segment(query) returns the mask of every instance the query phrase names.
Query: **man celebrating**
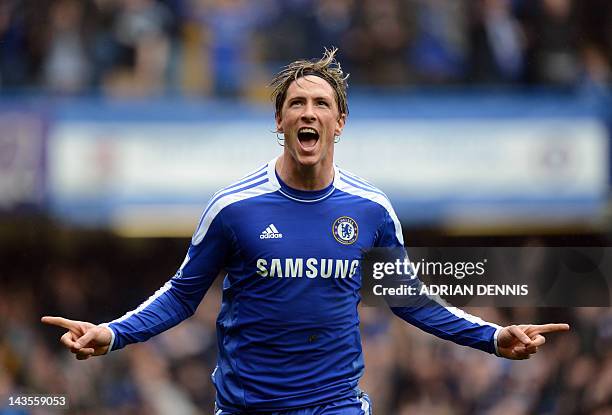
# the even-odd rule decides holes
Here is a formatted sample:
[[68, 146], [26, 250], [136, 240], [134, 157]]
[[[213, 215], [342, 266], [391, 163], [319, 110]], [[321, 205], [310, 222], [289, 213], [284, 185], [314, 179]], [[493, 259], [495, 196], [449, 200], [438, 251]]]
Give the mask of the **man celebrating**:
[[[184, 261], [174, 277], [138, 308], [107, 324], [97, 325], [55, 317], [43, 317], [42, 321], [68, 329], [60, 341], [81, 359], [102, 355], [135, 342], [144, 341], [191, 316], [221, 269], [227, 272], [223, 285], [223, 301], [217, 321], [218, 361], [212, 376], [217, 392], [217, 415], [269, 412], [288, 414], [370, 414], [371, 409], [368, 397], [356, 387], [364, 369], [357, 309], [361, 284], [360, 259], [364, 250], [374, 247], [404, 247], [401, 226], [386, 196], [364, 180], [334, 165], [334, 142], [342, 133], [348, 113], [346, 76], [334, 57], [336, 50], [330, 50], [318, 61], [295, 61], [277, 74], [272, 83], [277, 133], [283, 135], [284, 149], [281, 155], [237, 182], [215, 193], [204, 211]], [[511, 359], [526, 359], [545, 342], [543, 333], [570, 329], [566, 324], [528, 325], [501, 327], [429, 299], [427, 307], [392, 307], [393, 312], [403, 319], [437, 336]]]

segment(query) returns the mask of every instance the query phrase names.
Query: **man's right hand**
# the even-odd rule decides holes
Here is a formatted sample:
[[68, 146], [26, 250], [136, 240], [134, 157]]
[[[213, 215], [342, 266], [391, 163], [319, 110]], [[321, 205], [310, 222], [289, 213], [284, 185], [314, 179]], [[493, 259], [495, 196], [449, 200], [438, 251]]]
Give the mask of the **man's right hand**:
[[87, 322], [71, 320], [60, 317], [45, 316], [40, 319], [44, 323], [64, 328], [68, 330], [61, 338], [60, 342], [74, 354], [78, 360], [85, 360], [92, 356], [99, 356], [107, 353], [112, 339], [112, 334], [109, 328], [101, 326], [97, 326], [91, 323]]

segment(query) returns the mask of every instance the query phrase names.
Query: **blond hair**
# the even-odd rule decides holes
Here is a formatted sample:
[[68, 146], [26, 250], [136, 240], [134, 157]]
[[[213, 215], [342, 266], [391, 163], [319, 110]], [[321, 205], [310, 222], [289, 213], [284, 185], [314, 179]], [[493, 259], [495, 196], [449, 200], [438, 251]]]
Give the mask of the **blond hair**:
[[275, 106], [275, 116], [279, 116], [286, 97], [287, 91], [291, 83], [299, 78], [309, 75], [314, 75], [326, 80], [335, 92], [336, 97], [336, 101], [340, 114], [348, 115], [347, 89], [348, 85], [347, 80], [350, 74], [345, 74], [342, 70], [340, 63], [335, 59], [335, 55], [338, 49], [334, 48], [328, 49], [326, 47], [322, 58], [318, 60], [299, 60], [292, 62], [275, 75], [270, 84], [272, 89], [271, 98]]

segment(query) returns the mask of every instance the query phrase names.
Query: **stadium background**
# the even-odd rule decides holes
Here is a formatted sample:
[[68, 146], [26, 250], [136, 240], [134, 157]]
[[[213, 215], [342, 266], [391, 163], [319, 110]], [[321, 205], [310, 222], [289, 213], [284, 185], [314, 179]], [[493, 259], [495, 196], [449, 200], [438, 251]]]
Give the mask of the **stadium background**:
[[[367, 178], [388, 193], [401, 218], [407, 245], [438, 246], [608, 245], [611, 227], [609, 211], [612, 60], [612, 3], [607, 1], [535, 0], [285, 0], [89, 0], [0, 1], [0, 414], [54, 413], [46, 410], [23, 410], [7, 407], [7, 397], [23, 394], [67, 394], [72, 414], [211, 414], [214, 393], [209, 377], [215, 362], [214, 321], [220, 298], [218, 284], [211, 289], [194, 317], [159, 337], [107, 357], [78, 362], [57, 343], [60, 332], [37, 322], [44, 313], [97, 322], [108, 321], [135, 307], [172, 275], [181, 262], [202, 207], [215, 189], [237, 178], [278, 153], [266, 83], [275, 71], [295, 58], [320, 56], [324, 46], [338, 45], [343, 66], [350, 74], [350, 119], [338, 147], [338, 161], [348, 169]], [[469, 311], [502, 324], [521, 322], [570, 322], [573, 332], [552, 337], [543, 351], [527, 362], [510, 362], [440, 341], [375, 308], [361, 309], [366, 372], [361, 386], [372, 395], [376, 414], [612, 414], [612, 314], [609, 308], [520, 308], [478, 308]]]

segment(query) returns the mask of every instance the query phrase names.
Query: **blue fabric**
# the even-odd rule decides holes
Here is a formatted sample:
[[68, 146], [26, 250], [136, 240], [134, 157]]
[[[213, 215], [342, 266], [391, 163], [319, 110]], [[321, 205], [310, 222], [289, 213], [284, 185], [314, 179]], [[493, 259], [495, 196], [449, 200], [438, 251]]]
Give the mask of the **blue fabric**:
[[[309, 407], [301, 408], [290, 410], [269, 412], [265, 415], [372, 415], [372, 406], [371, 401], [368, 395], [361, 391], [356, 391], [354, 397], [347, 398]], [[214, 415], [247, 415], [247, 413], [230, 412], [216, 409]]]
[[[212, 376], [217, 392], [217, 407], [228, 412], [273, 412], [308, 407], [355, 398], [355, 391], [364, 369], [357, 307], [360, 300], [361, 275], [360, 260], [364, 250], [374, 247], [402, 247], [401, 226], [384, 194], [362, 179], [339, 170], [331, 187], [310, 194], [292, 189], [279, 181], [271, 163], [264, 178], [260, 171], [218, 192], [206, 208], [184, 262], [174, 277], [159, 291], [135, 311], [108, 324], [115, 334], [113, 351], [133, 342], [144, 341], [191, 316], [220, 270], [225, 269], [222, 304], [217, 321], [218, 363]], [[403, 319], [435, 335], [489, 352], [493, 351], [494, 326], [469, 321], [426, 298], [424, 307], [394, 308], [394, 312]], [[332, 411], [333, 405], [321, 413], [359, 413]]]

